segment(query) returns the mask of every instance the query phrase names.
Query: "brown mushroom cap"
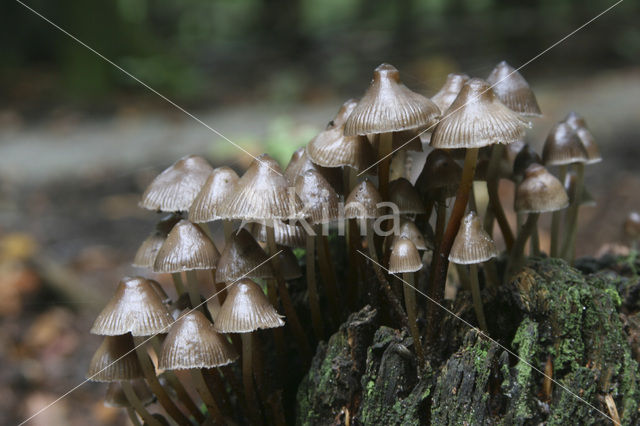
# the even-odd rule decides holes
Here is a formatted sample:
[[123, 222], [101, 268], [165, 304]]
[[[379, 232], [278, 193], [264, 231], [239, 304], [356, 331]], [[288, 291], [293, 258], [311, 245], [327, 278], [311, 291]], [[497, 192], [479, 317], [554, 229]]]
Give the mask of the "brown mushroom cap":
[[397, 273], [404, 273], [415, 272], [421, 269], [423, 265], [422, 262], [421, 257], [415, 245], [409, 239], [403, 238], [397, 238], [393, 244], [389, 260], [389, 272], [394, 274]]
[[423, 169], [416, 182], [416, 188], [425, 196], [432, 194], [437, 191], [441, 191], [442, 195], [446, 198], [454, 196], [460, 181], [462, 173], [462, 169], [454, 160], [448, 152], [439, 149], [435, 149], [428, 155]]
[[379, 217], [378, 204], [382, 202], [382, 198], [375, 186], [367, 179], [357, 184], [347, 197], [345, 203], [345, 217], [351, 219], [355, 218], [362, 219], [370, 219]]
[[475, 213], [471, 211], [464, 217], [455, 239], [449, 256], [449, 260], [454, 263], [461, 264], [470, 264], [481, 263], [495, 257], [499, 254], [494, 242], [488, 234], [484, 230], [481, 222]]
[[427, 242], [424, 237], [424, 236], [413, 221], [405, 219], [401, 221], [400, 227], [400, 231], [398, 237], [402, 238], [406, 238], [413, 242], [418, 250], [425, 250], [429, 248], [429, 245], [433, 246], [433, 241], [430, 241], [428, 245]]
[[512, 110], [524, 115], [533, 116], [540, 116], [541, 112], [534, 94], [529, 85], [522, 75], [514, 68], [504, 61], [502, 61], [495, 67], [487, 78], [487, 82], [492, 85], [492, 89], [501, 101]]
[[152, 269], [158, 252], [165, 240], [168, 234], [176, 223], [180, 220], [180, 215], [172, 214], [163, 218], [157, 223], [156, 228], [142, 243], [138, 249], [131, 266]]
[[588, 128], [583, 117], [574, 112], [570, 112], [565, 119], [565, 122], [576, 132], [582, 143], [587, 154], [587, 160], [586, 164], [594, 164], [603, 160], [598, 147], [592, 134]]
[[212, 171], [189, 209], [189, 220], [194, 223], [202, 223], [216, 220], [219, 218], [217, 213], [220, 206], [229, 195], [235, 190], [235, 186], [239, 178], [235, 171], [225, 166], [217, 168]]
[[396, 204], [401, 214], [422, 214], [426, 212], [421, 196], [413, 185], [405, 178], [399, 178], [389, 183], [390, 202]]
[[282, 272], [284, 280], [293, 280], [299, 278], [303, 276], [302, 271], [298, 263], [298, 259], [290, 248], [286, 247], [281, 247], [277, 248], [282, 251], [278, 255], [280, 263], [280, 268]]
[[[290, 225], [279, 221], [275, 221], [270, 224], [274, 229], [276, 244], [282, 246], [298, 248], [299, 247], [304, 247], [306, 243], [306, 234], [304, 228], [300, 226]], [[258, 241], [263, 243], [267, 243], [267, 226], [260, 223], [255, 223], [251, 225], [250, 230], [254, 238]]]
[[332, 222], [338, 219], [339, 213], [339, 199], [338, 195], [334, 189], [324, 177], [318, 172], [314, 170], [308, 170], [304, 173], [296, 178], [295, 186], [296, 192], [303, 204], [304, 208], [304, 215], [310, 218], [310, 224], [319, 224]]
[[565, 165], [573, 163], [585, 163], [588, 158], [587, 153], [580, 139], [573, 129], [567, 123], [561, 122], [555, 125], [550, 131], [543, 148], [542, 158], [545, 165]]
[[514, 207], [517, 212], [528, 213], [540, 213], [554, 211], [563, 209], [567, 207], [569, 203], [569, 198], [561, 182], [554, 176], [547, 171], [546, 168], [538, 164], [531, 164], [525, 172], [524, 179], [516, 188]]
[[306, 147], [299, 147], [293, 154], [284, 172], [284, 176], [291, 187], [295, 185], [296, 178], [309, 170], [315, 170], [321, 174], [337, 191], [341, 191], [342, 187], [342, 171], [336, 168], [323, 167], [313, 162], [307, 152]]
[[124, 335], [107, 336], [103, 341], [94, 354], [90, 362], [87, 374], [87, 378], [92, 381], [99, 382], [109, 382], [139, 379], [143, 377], [143, 373], [134, 349], [134, 343], [131, 334], [122, 334]]
[[160, 296], [148, 280], [141, 277], [124, 277], [119, 283], [114, 295], [96, 319], [91, 330], [91, 334], [108, 335], [122, 335], [130, 332], [134, 336], [146, 336], [165, 332], [173, 320], [169, 312], [163, 303]]
[[227, 296], [214, 321], [214, 326], [217, 331], [223, 333], [246, 333], [261, 329], [280, 327], [284, 325], [283, 318], [268, 301], [261, 288], [254, 282], [248, 279], [242, 279], [229, 287]]
[[163, 245], [158, 252], [155, 260], [154, 267], [155, 272], [171, 273], [201, 269], [215, 269], [220, 255], [217, 249], [211, 240], [200, 227], [186, 220], [181, 220], [172, 230], [167, 237]]
[[328, 123], [327, 128], [343, 127], [349, 117], [357, 105], [358, 104], [358, 100], [354, 98], [350, 98], [342, 104], [337, 113], [335, 117]]
[[542, 164], [542, 160], [538, 153], [531, 148], [529, 144], [525, 144], [524, 146], [516, 156], [513, 163], [513, 174], [514, 180], [519, 182], [524, 178], [524, 174], [527, 168], [532, 164]]
[[396, 68], [388, 64], [382, 64], [374, 70], [373, 79], [369, 87], [360, 101], [349, 117], [345, 125], [345, 135], [350, 136], [394, 132], [424, 126], [431, 126], [437, 121], [441, 113], [437, 105], [427, 98], [408, 89], [400, 80], [399, 73]]
[[206, 160], [199, 156], [191, 155], [182, 158], [166, 169], [154, 179], [144, 192], [141, 199], [140, 206], [146, 209], [171, 212], [188, 210], [191, 205], [210, 174], [212, 168]]
[[216, 271], [216, 282], [232, 282], [242, 277], [255, 278], [270, 278], [274, 277], [274, 272], [269, 262], [267, 262], [268, 257], [264, 251], [249, 232], [243, 228], [232, 234], [231, 240], [227, 243], [219, 260]]
[[[119, 408], [129, 407], [131, 406], [119, 382], [110, 382], [107, 388], [104, 400], [104, 405], [108, 407]], [[131, 380], [131, 384], [136, 394], [143, 405], [147, 405], [153, 402], [155, 398], [147, 386], [144, 380], [141, 379]]]
[[459, 93], [463, 86], [470, 78], [467, 74], [462, 74], [450, 73], [442, 87], [431, 99], [439, 108], [443, 112], [447, 110], [451, 105]]
[[464, 85], [459, 94], [433, 131], [430, 144], [435, 148], [478, 148], [498, 143], [508, 144], [516, 141], [524, 137], [525, 129], [531, 125], [519, 115], [501, 103], [490, 87], [488, 83], [479, 79], [471, 79]]
[[199, 311], [192, 311], [182, 316], [171, 328], [164, 341], [158, 363], [160, 369], [170, 370], [212, 368], [222, 366], [232, 363], [238, 358], [238, 354], [227, 340], [217, 333], [212, 323]]
[[344, 125], [339, 127], [330, 127], [320, 133], [309, 142], [306, 147], [306, 151], [308, 156], [311, 161], [321, 167], [332, 168], [348, 166], [358, 171], [364, 170], [374, 162], [375, 156], [374, 150], [366, 137], [362, 136], [344, 136]]

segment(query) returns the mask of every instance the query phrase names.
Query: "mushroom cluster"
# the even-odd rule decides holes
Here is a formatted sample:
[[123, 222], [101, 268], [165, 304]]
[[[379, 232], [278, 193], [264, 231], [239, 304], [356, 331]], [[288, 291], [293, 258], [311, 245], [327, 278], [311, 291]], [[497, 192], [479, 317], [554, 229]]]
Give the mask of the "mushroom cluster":
[[[419, 294], [440, 305], [447, 290], [461, 288], [470, 291], [477, 326], [489, 334], [491, 324], [483, 308], [483, 294], [495, 290], [521, 270], [528, 255], [543, 256], [537, 222], [541, 213], [551, 212], [550, 255], [573, 262], [579, 207], [592, 202], [584, 183], [584, 166], [602, 160], [584, 118], [573, 112], [552, 128], [539, 156], [525, 140], [530, 118], [541, 114], [535, 95], [520, 72], [501, 61], [485, 80], [451, 73], [441, 89], [430, 98], [405, 87], [396, 68], [384, 63], [375, 69], [370, 85], [360, 100], [348, 99], [323, 131], [294, 153], [285, 169], [267, 154], [259, 155], [241, 175], [227, 166], [213, 168], [204, 158], [192, 155], [182, 158], [158, 175], [143, 192], [140, 207], [165, 214], [138, 250], [132, 265], [155, 277], [124, 277], [90, 331], [106, 337], [89, 364], [88, 379], [111, 383], [106, 401], [125, 408], [134, 424], [286, 424], [287, 403], [296, 392], [284, 383], [299, 380], [299, 372], [309, 367], [316, 345], [336, 331], [350, 313], [368, 303], [386, 313], [387, 321], [408, 329], [420, 368], [427, 367], [431, 350], [438, 340], [441, 309], [418, 298]], [[515, 185], [515, 206], [505, 206], [499, 196], [500, 179], [510, 179]], [[170, 276], [174, 289], [164, 289], [158, 282]], [[448, 275], [450, 261], [458, 274]], [[549, 168], [558, 167], [555, 177]]]

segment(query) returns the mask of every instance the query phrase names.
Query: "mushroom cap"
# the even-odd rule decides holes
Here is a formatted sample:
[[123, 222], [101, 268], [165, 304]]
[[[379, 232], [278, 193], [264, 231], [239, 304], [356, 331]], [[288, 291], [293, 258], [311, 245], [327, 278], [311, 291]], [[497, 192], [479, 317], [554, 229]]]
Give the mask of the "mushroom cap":
[[338, 219], [339, 215], [339, 199], [338, 195], [334, 189], [324, 177], [318, 172], [314, 170], [307, 170], [304, 174], [300, 175], [296, 178], [295, 185], [296, 192], [303, 204], [304, 215], [310, 218], [310, 224], [319, 224], [332, 222]]
[[358, 99], [350, 98], [342, 104], [337, 113], [335, 117], [328, 123], [327, 128], [343, 127], [349, 117], [357, 105], [358, 103]]
[[348, 196], [345, 202], [345, 217], [351, 219], [355, 218], [362, 219], [370, 219], [379, 217], [378, 204], [383, 201], [381, 196], [373, 184], [367, 179], [357, 184]]
[[393, 132], [425, 126], [432, 126], [442, 114], [436, 104], [427, 98], [408, 89], [400, 80], [399, 73], [396, 68], [388, 64], [382, 64], [374, 70], [373, 79], [369, 87], [349, 117], [345, 125], [345, 135], [350, 136]]
[[516, 156], [513, 163], [513, 176], [516, 181], [521, 181], [524, 177], [525, 172], [528, 167], [532, 164], [542, 164], [542, 160], [538, 153], [531, 148], [529, 144], [525, 144], [524, 146]]
[[404, 273], [415, 272], [421, 269], [423, 265], [422, 260], [417, 248], [412, 241], [406, 238], [396, 238], [392, 246], [392, 249], [389, 260], [389, 272], [394, 274], [397, 273]]
[[517, 113], [505, 106], [496, 96], [487, 82], [479, 79], [472, 79], [466, 82], [458, 95], [435, 128], [431, 137], [431, 145], [435, 148], [478, 148], [498, 143], [508, 144], [516, 141], [524, 137], [525, 129], [531, 125]]
[[243, 277], [254, 278], [272, 278], [275, 276], [271, 265], [268, 261], [268, 257], [264, 251], [249, 232], [243, 228], [232, 234], [231, 240], [226, 244], [222, 254], [218, 262], [216, 272], [216, 282], [232, 282]]
[[122, 335], [130, 332], [134, 336], [147, 336], [165, 332], [173, 320], [169, 312], [163, 303], [160, 296], [149, 281], [141, 277], [124, 277], [119, 283], [113, 296], [96, 319], [91, 329], [91, 334], [106, 335]]
[[269, 302], [260, 287], [254, 281], [247, 279], [243, 279], [238, 281], [233, 285], [228, 288], [227, 296], [218, 313], [214, 321], [214, 327], [218, 332], [227, 333], [246, 333], [261, 329], [280, 327], [284, 325], [283, 316], [279, 315], [276, 310]]
[[523, 181], [516, 187], [515, 200], [514, 205], [515, 211], [525, 213], [540, 213], [554, 211], [563, 209], [567, 207], [569, 203], [569, 198], [561, 182], [554, 176], [547, 171], [545, 167], [538, 164], [532, 164], [526, 169]]
[[279, 164], [272, 158], [266, 154], [262, 154], [254, 161], [238, 181], [235, 190], [219, 208], [218, 217], [222, 219], [238, 219], [252, 221], [270, 221], [276, 219], [283, 220], [300, 218], [301, 203], [293, 190], [289, 191], [290, 186], [283, 174]]
[[139, 204], [145, 209], [171, 212], [188, 210], [204, 184], [212, 170], [212, 168], [206, 160], [200, 156], [190, 155], [180, 159], [166, 169], [153, 180], [146, 189]]
[[470, 211], [464, 218], [452, 246], [449, 256], [449, 260], [454, 263], [461, 264], [474, 264], [484, 262], [498, 255], [498, 251], [494, 242], [484, 229], [480, 220], [474, 212]]
[[587, 154], [587, 160], [586, 164], [593, 164], [602, 161], [602, 157], [594, 137], [588, 128], [583, 117], [574, 112], [570, 112], [565, 119], [565, 122], [576, 132], [582, 143]]
[[180, 215], [172, 214], [163, 218], [157, 223], [154, 231], [142, 242], [135, 255], [135, 256], [131, 266], [143, 268], [152, 269], [158, 252], [165, 240], [168, 234], [176, 223], [180, 220]]
[[[297, 248], [305, 246], [306, 238], [306, 234], [304, 228], [301, 226], [290, 225], [279, 221], [274, 221], [268, 225], [273, 227], [275, 236], [276, 244], [283, 246]], [[251, 225], [250, 230], [254, 238], [258, 241], [263, 243], [267, 243], [267, 226], [260, 223], [255, 223]]]
[[167, 237], [164, 243], [158, 252], [155, 260], [154, 267], [155, 272], [171, 273], [201, 269], [215, 269], [220, 255], [217, 249], [211, 240], [200, 227], [186, 220], [182, 220], [176, 224]]
[[89, 364], [87, 375], [88, 380], [98, 382], [109, 382], [140, 379], [144, 376], [136, 354], [133, 339], [130, 333], [121, 335], [107, 336], [103, 341], [94, 354]]
[[298, 176], [302, 175], [309, 170], [315, 170], [318, 172], [339, 192], [342, 188], [342, 171], [336, 168], [323, 167], [313, 162], [307, 152], [306, 147], [299, 147], [293, 154], [284, 172], [284, 176], [291, 187], [293, 187]]
[[502, 61], [495, 67], [487, 78], [487, 82], [491, 84], [493, 90], [500, 100], [509, 108], [523, 115], [532, 116], [540, 116], [541, 112], [534, 93], [525, 79], [517, 70], [504, 61]]
[[401, 214], [423, 214], [426, 212], [422, 198], [414, 186], [405, 178], [400, 178], [390, 182], [389, 186], [390, 202], [396, 204]]
[[321, 132], [307, 144], [306, 151], [308, 156], [311, 161], [321, 167], [332, 168], [348, 166], [358, 171], [364, 170], [374, 162], [375, 156], [374, 150], [368, 140], [365, 136], [344, 136], [344, 125], [339, 127], [331, 127]]
[[446, 198], [454, 196], [457, 190], [462, 174], [462, 169], [455, 161], [447, 151], [435, 149], [428, 155], [423, 169], [416, 182], [416, 188], [425, 195], [438, 191], [442, 191], [442, 195]]
[[212, 171], [190, 207], [188, 216], [190, 221], [194, 223], [200, 223], [212, 221], [219, 219], [218, 214], [218, 210], [227, 197], [234, 192], [236, 184], [239, 178], [236, 172], [228, 167], [224, 166], [212, 170]]
[[447, 110], [451, 105], [464, 85], [471, 77], [465, 74], [449, 73], [444, 84], [441, 88], [431, 99], [439, 108], [443, 112]]
[[[131, 406], [119, 382], [110, 382], [107, 389], [104, 399], [104, 405], [108, 407], [119, 408], [123, 408]], [[144, 380], [140, 379], [131, 380], [131, 384], [136, 394], [142, 403], [145, 406], [153, 402], [155, 398], [147, 386]]]
[[299, 278], [303, 276], [302, 271], [298, 263], [298, 259], [290, 248], [286, 247], [279, 247], [278, 249], [282, 251], [278, 254], [278, 258], [280, 262], [280, 268], [282, 273], [285, 280], [291, 280]]
[[406, 238], [413, 242], [418, 250], [425, 250], [429, 248], [429, 245], [433, 246], [433, 241], [430, 241], [428, 245], [424, 236], [414, 222], [410, 220], [405, 219], [401, 221], [400, 227], [400, 231], [398, 235], [399, 238]]
[[163, 343], [158, 364], [160, 369], [170, 370], [212, 368], [227, 365], [235, 361], [239, 357], [233, 347], [224, 337], [217, 333], [212, 323], [199, 311], [191, 311], [180, 318], [171, 328]]
[[577, 133], [567, 123], [561, 122], [555, 125], [550, 131], [543, 148], [542, 158], [545, 165], [565, 165], [573, 163], [585, 163], [588, 159], [587, 153]]

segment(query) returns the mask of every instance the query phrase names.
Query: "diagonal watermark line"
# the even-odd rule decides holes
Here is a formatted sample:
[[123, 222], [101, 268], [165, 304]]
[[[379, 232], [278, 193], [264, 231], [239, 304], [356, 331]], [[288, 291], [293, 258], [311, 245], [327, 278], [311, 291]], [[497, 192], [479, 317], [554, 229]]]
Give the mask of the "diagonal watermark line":
[[138, 348], [144, 345], [158, 335], [163, 333], [169, 329], [174, 324], [187, 315], [193, 312], [224, 291], [234, 285], [241, 280], [245, 278], [250, 274], [280, 254], [283, 250], [280, 250], [252, 269], [248, 271], [242, 276], [215, 293], [206, 299], [198, 305], [194, 307], [166, 326], [159, 332], [150, 336], [137, 345], [132, 349], [102, 369], [75, 386], [53, 401], [26, 419], [21, 422], [18, 426], [22, 426], [42, 413], [81, 387], [103, 371], [107, 369], [127, 356], [132, 353]]
[[406, 281], [399, 275], [392, 273], [382, 265], [364, 253], [360, 250], [356, 250], [364, 257], [398, 279], [418, 293], [472, 329], [473, 329], [481, 336], [487, 339], [518, 359], [529, 367], [537, 372], [585, 404], [613, 422], [615, 424], [620, 424], [606, 413], [599, 409], [564, 385], [530, 363], [522, 358], [520, 356], [491, 337], [483, 331], [479, 329], [452, 311], [417, 288]]
[[[475, 102], [480, 96], [507, 79], [512, 75], [522, 69], [565, 41], [590, 24], [604, 15], [624, 1], [625, 0], [619, 0], [574, 30], [521, 65], [513, 71], [477, 95], [469, 101], [467, 103]], [[442, 117], [433, 124], [422, 131], [397, 148], [392, 150], [391, 152], [379, 159], [368, 167], [360, 172], [357, 176], [360, 176], [386, 159], [398, 151], [402, 149], [411, 142], [436, 126], [443, 120], [451, 116], [465, 106], [466, 104], [459, 107]]]
[[[95, 49], [84, 42], [46, 17], [31, 7], [20, 0], [15, 1], [52, 26], [114, 67], [141, 85], [167, 102], [177, 109], [185, 114], [218, 136], [257, 161], [261, 161], [259, 159], [217, 130], [190, 112], [140, 79], [138, 78], [122, 67], [106, 57]], [[282, 177], [282, 173], [265, 164], [270, 169]]]

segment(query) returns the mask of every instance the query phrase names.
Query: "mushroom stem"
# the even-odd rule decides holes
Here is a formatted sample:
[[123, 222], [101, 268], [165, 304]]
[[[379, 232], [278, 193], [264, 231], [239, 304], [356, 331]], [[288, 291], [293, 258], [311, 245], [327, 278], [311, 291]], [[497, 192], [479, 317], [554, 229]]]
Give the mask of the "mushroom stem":
[[530, 255], [533, 256], [539, 256], [540, 254], [540, 249], [539, 236], [538, 227], [535, 227], [532, 232], [530, 243]]
[[171, 273], [174, 284], [175, 290], [176, 288], [177, 298], [178, 298], [183, 294], [185, 290], [181, 275], [180, 273]]
[[529, 213], [527, 219], [519, 232], [511, 252], [505, 271], [504, 282], [506, 283], [514, 272], [519, 270], [522, 266], [524, 258], [524, 248], [529, 237], [537, 225], [537, 221], [540, 213]]
[[186, 271], [187, 283], [187, 287], [190, 301], [192, 308], [203, 310], [197, 307], [201, 304], [201, 299], [199, 289], [199, 285], [195, 269]]
[[486, 332], [488, 329], [484, 313], [481, 296], [478, 278], [478, 271], [477, 264], [469, 264], [469, 274], [470, 284], [474, 308], [476, 315], [477, 319], [481, 329]]
[[308, 234], [306, 238], [306, 269], [308, 294], [308, 298], [314, 332], [318, 341], [322, 340], [324, 337], [324, 328], [321, 313], [315, 273], [315, 236]]
[[[126, 410], [129, 418], [133, 425], [134, 426], [142, 426], [138, 417], [137, 417], [135, 409], [131, 407], [127, 407]], [[146, 421], [145, 424], [149, 424]]]
[[139, 338], [135, 338], [135, 349], [145, 378], [151, 390], [158, 399], [158, 400], [169, 416], [173, 418], [178, 424], [187, 426], [191, 424], [189, 420], [175, 404], [170, 398], [166, 391], [160, 383], [156, 375], [155, 368], [149, 357], [143, 344], [144, 341]]
[[415, 288], [415, 273], [403, 273], [403, 290], [410, 332], [414, 341], [414, 345], [420, 366], [425, 366], [425, 358], [417, 322], [417, 310]]
[[278, 290], [284, 311], [292, 331], [295, 337], [298, 341], [299, 348], [304, 359], [309, 362], [311, 358], [311, 350], [298, 316], [294, 307], [281, 272], [279, 256], [274, 256], [278, 251], [275, 240], [274, 227], [267, 226], [266, 229], [269, 252], [272, 257], [272, 262], [278, 286]]
[[461, 288], [465, 290], [470, 291], [471, 289], [471, 282], [468, 271], [463, 265], [459, 264], [454, 264], [460, 281]]
[[489, 197], [489, 201], [491, 209], [497, 221], [504, 239], [507, 249], [510, 250], [514, 242], [514, 236], [506, 217], [505, 213], [500, 201], [498, 189], [499, 181], [499, 175], [498, 177], [500, 160], [503, 154], [504, 148], [504, 144], [493, 144], [490, 162], [488, 168], [487, 185], [487, 189]]
[[252, 333], [241, 333], [242, 343], [242, 361], [243, 381], [245, 396], [252, 424], [262, 424], [261, 417], [257, 405], [257, 400], [253, 384], [252, 367]]
[[203, 376], [202, 370], [198, 369], [189, 369], [193, 382], [193, 383], [198, 393], [202, 399], [215, 422], [219, 424], [225, 424], [224, 418]]
[[[560, 221], [562, 212], [559, 210], [552, 212], [551, 231], [550, 252], [550, 257], [557, 257], [559, 253], [558, 254], [560, 235], [559, 236], [560, 229]], [[567, 170], [567, 165], [562, 165], [559, 169], [559, 181], [564, 182], [566, 176]]]
[[572, 200], [572, 202], [567, 213], [567, 219], [568, 231], [565, 235], [565, 238], [562, 245], [561, 256], [563, 259], [572, 264], [575, 256], [575, 242], [577, 233], [578, 219], [578, 213], [583, 191], [584, 179], [584, 163], [575, 163], [576, 175], [576, 183]]
[[379, 190], [383, 200], [388, 200], [389, 196], [388, 189], [390, 164], [393, 141], [393, 132], [388, 132], [379, 134], [378, 158], [380, 162], [378, 166]]
[[[145, 423], [151, 426], [161, 426], [158, 420], [151, 415], [139, 398], [135, 392], [132, 385], [130, 381], [122, 381], [120, 383], [123, 391], [128, 401], [135, 410], [141, 416]], [[127, 410], [131, 419], [134, 424], [140, 425], [140, 424], [135, 413], [132, 413]]]
[[329, 300], [332, 318], [337, 327], [340, 322], [340, 312], [342, 308], [342, 305], [338, 289], [336, 285], [336, 277], [329, 249], [328, 237], [325, 235], [321, 235], [317, 241], [318, 261]]
[[[456, 198], [446, 229], [442, 237], [441, 243], [436, 248], [436, 255], [433, 261], [435, 264], [430, 289], [432, 298], [438, 303], [443, 299], [448, 266], [448, 258], [454, 240], [456, 236], [466, 209], [470, 190], [473, 183], [479, 148], [467, 148], [460, 184], [457, 191]], [[430, 341], [433, 342], [438, 331], [440, 324], [438, 320], [441, 313], [440, 309], [433, 308], [429, 310], [427, 324], [429, 324], [428, 336]]]
[[[347, 255], [349, 259], [348, 266], [348, 291], [347, 298], [349, 307], [355, 311], [358, 295], [359, 267], [362, 263], [362, 259], [357, 255], [359, 236], [355, 219], [347, 219], [346, 242]], [[357, 181], [357, 173], [355, 169], [345, 166], [344, 170], [345, 178], [347, 184], [345, 187], [345, 199], [355, 186]]]

